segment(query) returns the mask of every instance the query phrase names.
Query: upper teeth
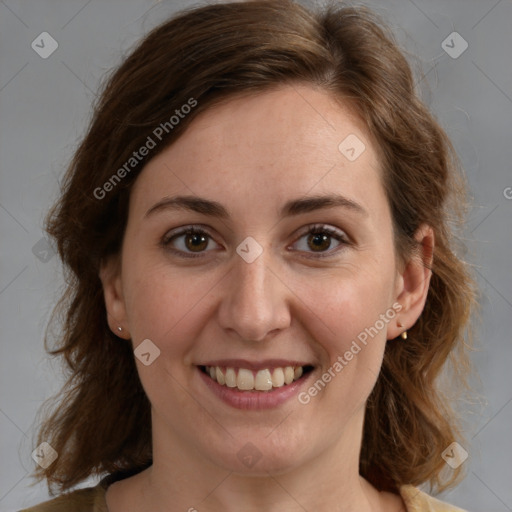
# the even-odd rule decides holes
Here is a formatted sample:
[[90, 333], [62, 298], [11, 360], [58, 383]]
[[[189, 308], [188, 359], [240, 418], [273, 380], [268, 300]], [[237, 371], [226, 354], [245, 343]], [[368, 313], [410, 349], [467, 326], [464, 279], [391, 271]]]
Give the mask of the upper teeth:
[[231, 367], [223, 368], [216, 366], [205, 366], [206, 372], [210, 377], [221, 385], [247, 391], [253, 390], [266, 391], [289, 384], [295, 380], [299, 379], [303, 373], [303, 366], [294, 367], [290, 366], [274, 368], [272, 372], [269, 368], [260, 370], [255, 373], [251, 370], [244, 368], [240, 368], [236, 369]]

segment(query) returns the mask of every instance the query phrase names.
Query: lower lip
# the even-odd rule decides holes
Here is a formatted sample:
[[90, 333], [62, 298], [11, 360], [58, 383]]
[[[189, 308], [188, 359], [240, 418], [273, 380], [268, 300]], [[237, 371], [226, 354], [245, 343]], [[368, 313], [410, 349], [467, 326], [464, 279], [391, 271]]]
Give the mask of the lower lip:
[[243, 391], [225, 386], [218, 383], [205, 374], [201, 369], [196, 368], [201, 377], [210, 390], [225, 403], [233, 407], [240, 409], [268, 409], [277, 407], [298, 394], [300, 388], [310, 376], [312, 372], [310, 372], [288, 385], [273, 389], [269, 391]]

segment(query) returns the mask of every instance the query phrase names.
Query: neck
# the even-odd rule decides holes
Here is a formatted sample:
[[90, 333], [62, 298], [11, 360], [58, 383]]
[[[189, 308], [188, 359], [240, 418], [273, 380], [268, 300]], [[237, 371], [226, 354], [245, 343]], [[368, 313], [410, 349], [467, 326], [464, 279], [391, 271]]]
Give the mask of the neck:
[[201, 456], [193, 447], [178, 439], [173, 439], [169, 434], [163, 435], [164, 429], [160, 429], [156, 417], [153, 426], [153, 465], [137, 476], [140, 491], [139, 495], [144, 504], [138, 510], [177, 510], [219, 512], [234, 512], [242, 509], [247, 512], [274, 511], [285, 512], [309, 510], [347, 512], [352, 511], [365, 512], [381, 510], [381, 499], [377, 490], [359, 475], [359, 454], [362, 437], [362, 416], [345, 427], [344, 434], [334, 445], [330, 445], [301, 464], [285, 471], [277, 469], [253, 474], [240, 474], [226, 469]]

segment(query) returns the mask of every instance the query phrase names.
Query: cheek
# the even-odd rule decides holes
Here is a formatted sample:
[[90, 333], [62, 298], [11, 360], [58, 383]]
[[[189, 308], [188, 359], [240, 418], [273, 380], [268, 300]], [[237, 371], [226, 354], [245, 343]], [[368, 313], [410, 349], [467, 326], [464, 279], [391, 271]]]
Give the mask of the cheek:
[[301, 403], [311, 400], [312, 403], [323, 404], [324, 423], [341, 424], [364, 404], [374, 386], [379, 373], [386, 344], [386, 327], [390, 320], [384, 316], [387, 322], [380, 319], [391, 309], [389, 288], [390, 283], [379, 274], [367, 275], [367, 279], [361, 280], [362, 273], [349, 277], [327, 280], [322, 287], [310, 286], [308, 303], [314, 306], [309, 314], [310, 323], [307, 328], [315, 337], [322, 352], [322, 371], [301, 396]]
[[156, 265], [152, 267], [146, 264], [143, 270], [134, 265], [131, 270], [133, 278], [126, 282], [126, 304], [131, 336], [134, 349], [144, 340], [149, 339], [160, 351], [158, 356], [147, 366], [136, 360], [141, 382], [153, 406], [159, 409], [164, 409], [172, 403], [172, 410], [177, 408], [185, 413], [189, 409], [196, 411], [187, 394], [182, 392], [190, 377], [185, 364], [194, 347], [194, 341], [200, 336], [201, 324], [199, 314], [204, 308], [205, 293], [213, 284], [207, 287], [208, 277], [202, 276], [200, 285], [197, 279], [183, 277], [183, 271], [179, 275], [175, 270]]
[[[377, 270], [373, 272], [356, 270], [335, 275], [322, 281], [310, 283], [306, 292], [311, 311], [309, 317], [315, 325], [311, 332], [323, 335], [318, 340], [328, 352], [331, 360], [349, 349], [353, 340], [358, 339], [364, 341], [365, 335], [372, 339], [386, 339], [386, 324], [378, 320], [391, 306], [391, 280], [383, 276], [383, 272]], [[375, 326], [378, 332], [374, 331]]]
[[130, 331], [134, 345], [147, 338], [153, 341], [163, 353], [170, 354], [174, 357], [182, 359], [201, 329], [201, 318], [204, 314], [204, 309], [208, 301], [208, 290], [212, 290], [219, 281], [219, 276], [206, 273], [201, 274], [186, 273], [181, 269], [173, 268], [168, 265], [156, 264], [151, 266], [146, 259], [145, 265], [137, 265], [135, 260], [126, 267], [127, 279], [125, 289], [125, 299], [127, 316], [129, 320]]

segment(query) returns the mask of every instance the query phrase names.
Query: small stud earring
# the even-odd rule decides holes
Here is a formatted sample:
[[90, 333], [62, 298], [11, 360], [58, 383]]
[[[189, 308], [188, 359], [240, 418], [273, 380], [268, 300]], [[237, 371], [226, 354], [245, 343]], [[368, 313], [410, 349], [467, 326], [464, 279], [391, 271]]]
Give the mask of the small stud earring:
[[[408, 339], [407, 338], [407, 329], [400, 334], [400, 337], [404, 340]], [[397, 326], [399, 327], [403, 327], [403, 324], [401, 322], [397, 322]]]
[[118, 331], [122, 331], [122, 327], [118, 326]]

